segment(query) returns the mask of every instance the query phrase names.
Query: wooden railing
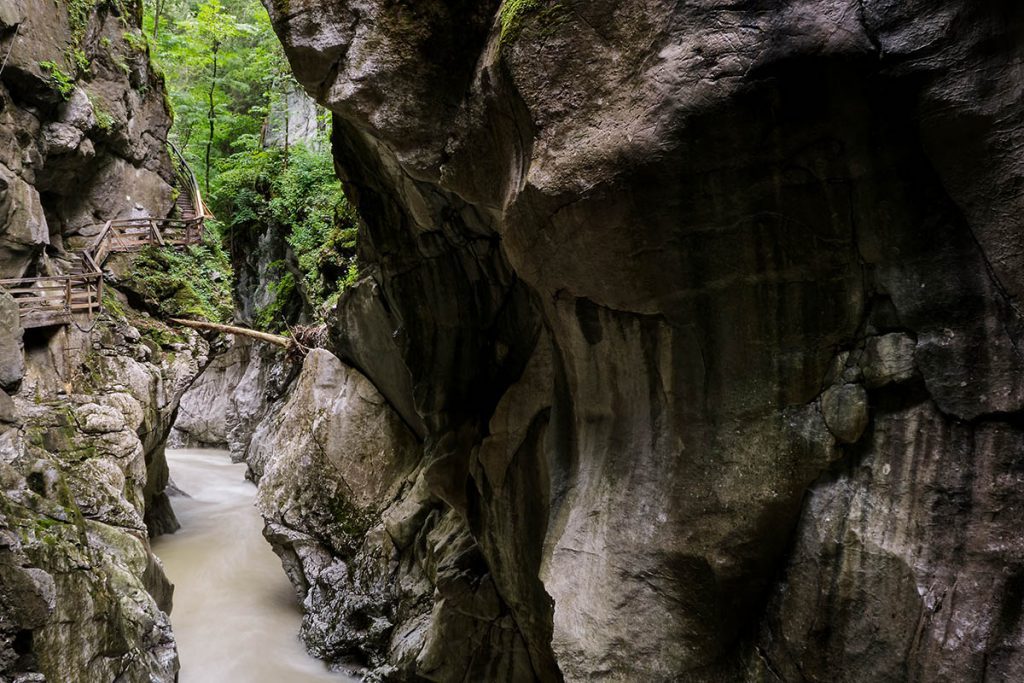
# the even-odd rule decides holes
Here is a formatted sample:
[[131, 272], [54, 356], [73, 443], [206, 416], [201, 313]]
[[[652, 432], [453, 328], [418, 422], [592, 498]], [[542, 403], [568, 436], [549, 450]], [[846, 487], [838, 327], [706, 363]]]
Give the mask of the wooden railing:
[[103, 276], [102, 267], [111, 254], [137, 251], [149, 245], [164, 247], [186, 246], [203, 243], [205, 219], [212, 217], [202, 200], [198, 182], [184, 158], [173, 144], [167, 143], [172, 151], [179, 190], [185, 193], [194, 210], [194, 216], [186, 218], [134, 218], [109, 220], [105, 223], [96, 237], [79, 255], [82, 260], [82, 273], [30, 278], [0, 279], [0, 287], [16, 299], [24, 328], [68, 324], [75, 313], [88, 313], [90, 318], [102, 308]]
[[77, 313], [87, 313], [90, 318], [101, 309], [102, 303], [103, 280], [102, 273], [98, 271], [72, 275], [66, 275], [8, 280], [0, 280], [0, 284], [17, 302], [23, 327], [28, 328], [66, 324], [71, 321], [71, 316]]
[[111, 254], [137, 251], [148, 245], [167, 246], [185, 246], [202, 243], [204, 230], [204, 219], [200, 217], [188, 220], [143, 218], [110, 220], [106, 222], [100, 232], [90, 245], [79, 254], [82, 261], [82, 273], [78, 274], [0, 280], [0, 286], [17, 300], [23, 328], [28, 328], [68, 324], [75, 313], [87, 313], [90, 318], [101, 310], [103, 281], [102, 266]]
[[199, 244], [203, 241], [204, 229], [204, 218], [199, 217], [185, 220], [168, 218], [164, 219], [144, 218], [111, 220], [106, 222], [100, 232], [83, 254], [91, 258], [94, 265], [101, 266], [111, 254], [136, 251], [148, 245], [167, 246], [185, 246]]
[[177, 178], [177, 183], [179, 190], [186, 193], [194, 209], [196, 218], [212, 218], [213, 215], [205, 204], [202, 196], [199, 183], [194, 173], [182, 154], [172, 142], [168, 141], [167, 145], [172, 153], [172, 160]]

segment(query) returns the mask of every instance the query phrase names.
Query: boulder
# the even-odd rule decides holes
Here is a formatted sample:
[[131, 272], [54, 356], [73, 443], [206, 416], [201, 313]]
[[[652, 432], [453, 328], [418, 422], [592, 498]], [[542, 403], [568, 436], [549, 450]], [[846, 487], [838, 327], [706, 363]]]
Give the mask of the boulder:
[[44, 128], [43, 135], [43, 140], [49, 154], [63, 154], [72, 152], [76, 150], [82, 141], [84, 135], [81, 130], [72, 126], [61, 123], [55, 122], [49, 124]]
[[821, 408], [827, 428], [841, 443], [850, 444], [857, 442], [870, 421], [867, 391], [859, 384], [847, 383], [830, 387], [823, 394], [821, 400]]
[[906, 382], [915, 376], [916, 370], [914, 359], [915, 343], [908, 335], [900, 333], [891, 333], [869, 338], [865, 345], [864, 356], [860, 362], [867, 388], [875, 388], [894, 383]]

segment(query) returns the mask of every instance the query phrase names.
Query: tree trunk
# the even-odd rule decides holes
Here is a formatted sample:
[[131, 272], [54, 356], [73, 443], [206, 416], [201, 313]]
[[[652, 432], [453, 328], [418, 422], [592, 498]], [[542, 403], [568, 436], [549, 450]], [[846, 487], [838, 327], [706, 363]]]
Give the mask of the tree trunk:
[[166, 0], [156, 0], [154, 11], [154, 27], [153, 36], [154, 40], [158, 38], [160, 20], [164, 4]]
[[215, 105], [214, 100], [218, 67], [218, 63], [219, 41], [215, 41], [212, 46], [213, 60], [212, 65], [213, 69], [209, 92], [209, 107], [208, 112], [209, 134], [205, 152], [205, 191], [208, 196], [210, 193], [210, 177], [211, 155], [212, 145], [215, 132]]
[[291, 347], [293, 341], [288, 337], [261, 332], [246, 328], [206, 322], [188, 320], [175, 318], [170, 318], [172, 322], [194, 329], [207, 331], [211, 331], [248, 337], [279, 346], [286, 349]]
[[289, 161], [289, 140], [290, 118], [288, 88], [285, 88], [285, 92], [283, 100], [284, 106], [284, 168], [287, 169]]

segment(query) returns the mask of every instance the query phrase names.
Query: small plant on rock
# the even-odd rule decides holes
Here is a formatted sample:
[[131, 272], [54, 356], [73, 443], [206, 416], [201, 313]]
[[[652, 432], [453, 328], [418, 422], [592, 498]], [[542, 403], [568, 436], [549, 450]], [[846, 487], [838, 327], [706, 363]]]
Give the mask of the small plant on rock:
[[74, 78], [62, 70], [55, 62], [49, 61], [39, 62], [39, 66], [50, 73], [51, 83], [63, 99], [68, 99], [74, 90], [75, 86]]

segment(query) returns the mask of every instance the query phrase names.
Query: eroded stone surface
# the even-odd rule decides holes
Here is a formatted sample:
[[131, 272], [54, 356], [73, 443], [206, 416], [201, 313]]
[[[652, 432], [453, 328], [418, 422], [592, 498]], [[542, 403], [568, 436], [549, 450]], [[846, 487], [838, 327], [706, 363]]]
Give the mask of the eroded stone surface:
[[[174, 681], [179, 665], [168, 616], [171, 588], [149, 546], [149, 535], [173, 530], [177, 525], [163, 490], [168, 480], [162, 447], [182, 391], [205, 362], [205, 342], [192, 335], [177, 349], [164, 348], [123, 319], [83, 320], [65, 328], [33, 329], [22, 335], [15, 306], [0, 294], [0, 556], [0, 679], [7, 681]], [[130, 214], [138, 205], [154, 216], [171, 210], [171, 168], [164, 142], [170, 122], [161, 81], [137, 46], [141, 6], [128, 3], [55, 3], [44, 0], [15, 0], [0, 7], [0, 51], [5, 57], [0, 90], [0, 278], [56, 274], [57, 266], [74, 267], [79, 229], [92, 234], [91, 224]], [[57, 63], [75, 81], [69, 93], [60, 93], [44, 63]], [[79, 74], [68, 62], [68, 56], [80, 48], [90, 67]], [[84, 11], [81, 35], [73, 35], [67, 11]]]
[[25, 371], [23, 348], [23, 334], [17, 304], [9, 294], [0, 291], [0, 389], [10, 391], [17, 390], [24, 375]]
[[[344, 628], [329, 658], [357, 657], [397, 680], [736, 680], [953, 678], [1022, 677], [1013, 549], [994, 540], [1009, 527], [986, 510], [1013, 518], [1021, 502], [1010, 463], [1024, 405], [1024, 374], [1020, 351], [1024, 258], [1019, 239], [1022, 110], [1019, 106], [1022, 9], [1011, 3], [785, 2], [766, 7], [610, 0], [540, 3], [504, 27], [495, 2], [267, 2], [299, 82], [334, 111], [336, 163], [365, 221], [360, 240], [366, 280], [343, 297], [331, 320], [333, 350], [367, 376], [423, 442], [417, 482], [385, 517], [401, 566], [462, 561], [460, 582], [439, 584], [430, 610], [385, 638], [373, 613], [363, 634]], [[364, 574], [339, 564], [320, 574], [323, 590], [355, 599], [366, 594]], [[400, 572], [374, 594], [404, 606]], [[956, 585], [972, 596], [941, 612], [933, 606]], [[338, 552], [314, 555], [321, 566], [347, 562]], [[436, 539], [433, 557], [416, 550], [423, 536]]]
[[[422, 618], [422, 605], [429, 605], [433, 584], [426, 581], [422, 567], [395, 568], [399, 556], [381, 518], [409, 483], [407, 479], [420, 459], [420, 448], [415, 439], [369, 381], [326, 351], [314, 350], [306, 357], [301, 371], [286, 400], [274, 406], [252, 435], [247, 461], [259, 484], [257, 503], [267, 523], [265, 534], [279, 555], [306, 611], [302, 633], [315, 653], [332, 658], [356, 647], [377, 666], [387, 662], [376, 650], [386, 649], [395, 626], [410, 619], [409, 609]], [[396, 572], [413, 577], [404, 592], [391, 585]], [[395, 600], [404, 602], [404, 609], [396, 609]], [[358, 591], [348, 590], [351, 582], [358, 585]]]
[[174, 681], [178, 669], [177, 654], [167, 614], [171, 603], [171, 587], [149, 547], [149, 535], [173, 530], [178, 527], [166, 499], [167, 470], [162, 446], [182, 391], [205, 363], [206, 344], [195, 334], [172, 353], [157, 346], [144, 362], [137, 361], [136, 349], [150, 342], [125, 320], [103, 318], [87, 333], [72, 327], [54, 334], [45, 346], [30, 345], [22, 387], [9, 406], [13, 417], [0, 427], [0, 512], [4, 517], [1, 531], [15, 539], [0, 550], [0, 584], [12, 586], [10, 596], [0, 598], [6, 619], [0, 631], [0, 659], [3, 676], [40, 671], [49, 680], [90, 682], [102, 680]]

